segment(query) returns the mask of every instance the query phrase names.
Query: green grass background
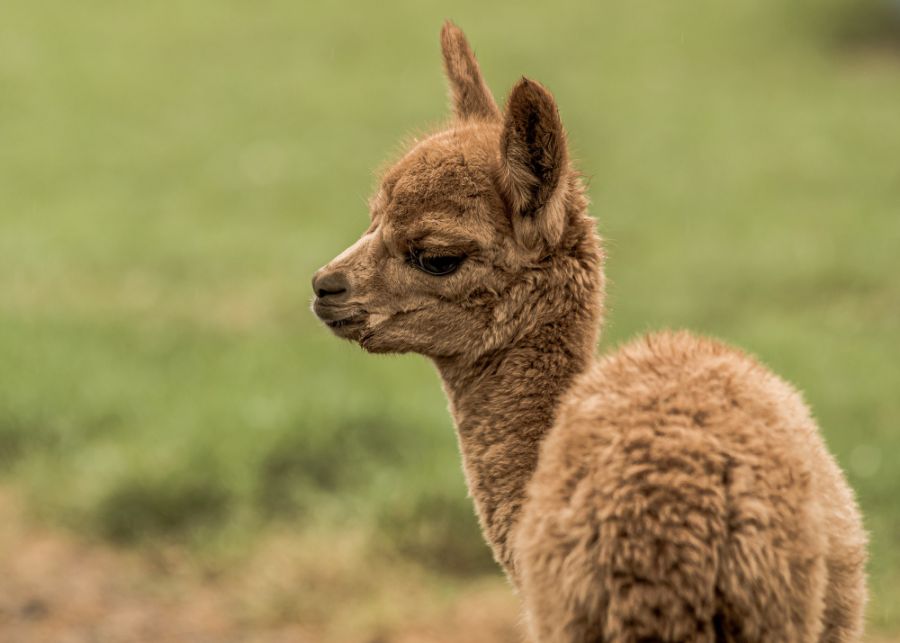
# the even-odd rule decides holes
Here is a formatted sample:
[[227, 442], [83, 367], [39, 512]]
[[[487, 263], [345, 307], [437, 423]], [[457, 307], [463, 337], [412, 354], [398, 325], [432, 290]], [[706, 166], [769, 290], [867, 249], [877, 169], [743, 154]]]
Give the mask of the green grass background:
[[203, 550], [248, 548], [269, 526], [366, 531], [376, 555], [406, 556], [436, 573], [467, 577], [493, 570], [474, 523], [439, 382], [430, 365], [418, 356], [375, 358], [331, 337], [308, 312], [311, 273], [354, 240], [365, 226], [373, 172], [404, 136], [441, 122], [447, 113], [437, 36], [443, 18], [452, 17], [466, 30], [499, 99], [522, 73], [548, 84], [557, 98], [609, 252], [610, 308], [602, 349], [650, 328], [687, 327], [743, 345], [803, 389], [860, 498], [872, 538], [872, 625], [885, 632], [900, 631], [900, 52], [889, 3], [838, 1], [556, 2], [354, 3], [196, 1], [152, 4], [7, 0], [0, 5], [0, 469], [3, 481], [23, 493], [37, 516], [94, 537], [137, 546], [177, 540]]

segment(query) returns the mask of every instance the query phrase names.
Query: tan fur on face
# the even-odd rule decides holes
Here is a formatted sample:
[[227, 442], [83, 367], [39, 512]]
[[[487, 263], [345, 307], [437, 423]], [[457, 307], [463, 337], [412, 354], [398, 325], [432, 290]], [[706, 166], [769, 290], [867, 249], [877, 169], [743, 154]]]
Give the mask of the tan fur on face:
[[[416, 351], [433, 359], [441, 375], [456, 424], [467, 480], [486, 539], [523, 599], [531, 635], [540, 642], [844, 642], [860, 640], [865, 599], [866, 539], [853, 495], [798, 393], [749, 356], [719, 343], [683, 333], [661, 333], [641, 339], [598, 361], [594, 355], [604, 296], [603, 255], [579, 177], [570, 166], [565, 135], [552, 94], [537, 83], [523, 78], [513, 89], [502, 114], [496, 106], [461, 30], [447, 23], [440, 39], [456, 118], [448, 128], [417, 143], [386, 173], [372, 203], [372, 224], [362, 239], [316, 274], [316, 311], [340, 335], [374, 352]], [[437, 257], [464, 257], [455, 272], [441, 277], [425, 273], [414, 259], [424, 252]]]

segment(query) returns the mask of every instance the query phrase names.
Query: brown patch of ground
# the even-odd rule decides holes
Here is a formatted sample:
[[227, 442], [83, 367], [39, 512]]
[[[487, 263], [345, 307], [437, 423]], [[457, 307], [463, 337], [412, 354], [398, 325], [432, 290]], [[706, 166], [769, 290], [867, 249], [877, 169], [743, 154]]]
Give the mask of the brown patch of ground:
[[[515, 598], [506, 583], [497, 578], [439, 584], [425, 572], [393, 562], [368, 560], [358, 538], [341, 538], [326, 540], [287, 534], [267, 538], [265, 544], [233, 568], [213, 571], [176, 549], [155, 552], [116, 549], [36, 525], [27, 520], [13, 494], [0, 490], [0, 643], [157, 643], [520, 643], [524, 641]], [[899, 639], [884, 633], [869, 635], [869, 643], [896, 643]]]
[[235, 568], [214, 573], [176, 550], [150, 553], [116, 549], [28, 522], [14, 497], [6, 491], [0, 497], [0, 643], [129, 643], [166, 641], [200, 643], [338, 643], [518, 643], [521, 639], [515, 600], [502, 580], [492, 578], [452, 588], [434, 586], [424, 573], [366, 560], [352, 540], [331, 543], [327, 552], [310, 541], [288, 536], [273, 538]]

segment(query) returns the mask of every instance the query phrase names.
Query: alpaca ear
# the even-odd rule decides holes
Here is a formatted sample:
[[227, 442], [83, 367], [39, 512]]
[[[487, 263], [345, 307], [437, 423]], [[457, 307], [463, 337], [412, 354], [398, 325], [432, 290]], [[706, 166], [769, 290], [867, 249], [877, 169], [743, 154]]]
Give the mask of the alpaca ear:
[[460, 120], [476, 119], [491, 120], [500, 118], [500, 112], [482, 76], [476, 59], [462, 31], [448, 20], [444, 25], [441, 34], [441, 43], [445, 70], [450, 86], [454, 112]]
[[514, 87], [508, 100], [501, 139], [501, 160], [500, 183], [513, 212], [513, 229], [518, 240], [528, 247], [535, 247], [542, 241], [552, 247], [558, 244], [562, 236], [565, 220], [565, 190], [567, 155], [565, 135], [556, 104], [550, 92], [538, 83], [523, 77]]

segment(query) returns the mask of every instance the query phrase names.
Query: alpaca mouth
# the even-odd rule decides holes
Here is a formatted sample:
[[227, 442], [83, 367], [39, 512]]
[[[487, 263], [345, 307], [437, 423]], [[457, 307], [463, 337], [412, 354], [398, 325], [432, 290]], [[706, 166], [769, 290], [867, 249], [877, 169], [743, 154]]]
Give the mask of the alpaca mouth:
[[367, 320], [368, 316], [365, 311], [348, 311], [339, 307], [324, 303], [318, 298], [313, 305], [313, 311], [320, 320], [337, 335], [348, 338], [352, 338], [353, 332], [362, 328]]
[[359, 341], [363, 334], [368, 316], [364, 313], [333, 320], [323, 320], [327, 327], [337, 336], [341, 338], [353, 341]]
[[363, 324], [365, 320], [365, 315], [354, 315], [352, 316], [335, 320], [323, 320], [326, 325], [327, 326], [332, 329], [339, 329], [344, 328], [358, 324]]

